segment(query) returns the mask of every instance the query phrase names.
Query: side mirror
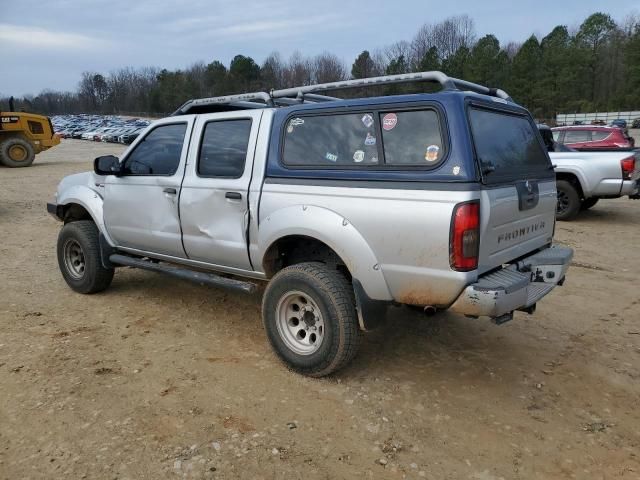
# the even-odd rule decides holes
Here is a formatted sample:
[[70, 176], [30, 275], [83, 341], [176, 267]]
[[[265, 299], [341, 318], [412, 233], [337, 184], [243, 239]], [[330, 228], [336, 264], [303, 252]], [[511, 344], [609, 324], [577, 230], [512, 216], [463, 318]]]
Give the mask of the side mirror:
[[111, 155], [106, 155], [95, 158], [94, 163], [94, 170], [96, 174], [101, 175], [119, 175], [121, 167], [118, 157]]

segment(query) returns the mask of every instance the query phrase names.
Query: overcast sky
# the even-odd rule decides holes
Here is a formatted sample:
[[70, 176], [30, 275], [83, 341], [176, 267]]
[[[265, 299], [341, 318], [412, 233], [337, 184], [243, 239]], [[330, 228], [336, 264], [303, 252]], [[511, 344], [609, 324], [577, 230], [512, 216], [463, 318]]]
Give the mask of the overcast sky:
[[436, 22], [452, 15], [467, 14], [474, 19], [478, 36], [493, 32], [502, 42], [522, 41], [532, 34], [544, 36], [556, 25], [578, 26], [591, 12], [606, 11], [618, 22], [631, 12], [640, 12], [640, 0], [521, 0], [495, 1], [461, 0], [448, 2], [427, 0], [246, 0], [240, 1], [196, 0], [0, 0], [0, 95], [35, 94], [44, 89], [75, 90], [82, 71], [97, 71], [105, 73], [123, 66], [158, 66], [172, 69], [185, 67], [197, 61], [209, 62], [217, 58], [227, 65], [238, 52], [253, 57], [259, 64], [271, 51], [278, 50], [286, 58], [296, 49], [307, 55], [314, 55], [326, 50], [336, 54], [350, 65], [357, 54], [364, 49], [374, 50], [399, 40], [409, 40], [422, 24]]

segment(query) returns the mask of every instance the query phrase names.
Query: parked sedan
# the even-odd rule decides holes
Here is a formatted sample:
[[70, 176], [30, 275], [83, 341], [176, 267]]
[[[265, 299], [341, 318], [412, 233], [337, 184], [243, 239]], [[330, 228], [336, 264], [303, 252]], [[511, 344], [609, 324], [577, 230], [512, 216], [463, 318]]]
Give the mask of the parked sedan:
[[569, 146], [577, 150], [601, 150], [624, 149], [633, 148], [635, 143], [634, 139], [625, 133], [623, 129], [616, 127], [590, 126], [573, 126], [569, 127], [557, 127], [552, 129], [553, 135], [555, 141]]
[[119, 127], [101, 137], [102, 142], [108, 142], [117, 143], [119, 136], [131, 133], [138, 128], [136, 127]]

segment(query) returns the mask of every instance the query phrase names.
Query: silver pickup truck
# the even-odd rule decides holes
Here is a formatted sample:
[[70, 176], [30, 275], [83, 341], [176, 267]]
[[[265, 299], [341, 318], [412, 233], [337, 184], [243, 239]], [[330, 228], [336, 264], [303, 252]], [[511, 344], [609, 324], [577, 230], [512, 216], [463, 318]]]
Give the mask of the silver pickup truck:
[[[262, 304], [263, 324], [274, 351], [293, 370], [311, 376], [325, 376], [350, 362], [357, 350], [361, 331], [373, 329], [384, 320], [387, 304], [396, 303], [424, 307], [427, 312], [449, 309], [471, 317], [488, 316], [499, 324], [511, 319], [515, 310], [533, 313], [536, 303], [564, 280], [573, 250], [553, 245], [556, 203], [555, 176], [542, 140], [529, 113], [514, 103], [505, 92], [448, 77], [440, 72], [424, 72], [187, 101], [170, 117], [154, 122], [121, 157], [105, 156], [95, 159], [94, 171], [65, 177], [47, 211], [64, 223], [57, 242], [58, 265], [67, 284], [78, 293], [94, 293], [108, 288], [118, 265], [142, 268], [221, 287], [250, 292], [267, 281]], [[416, 94], [342, 100], [325, 93], [420, 81], [439, 82], [443, 90], [434, 94]]]
[[553, 138], [551, 129], [545, 125], [538, 125], [539, 129], [549, 153], [556, 174], [558, 197], [556, 219], [567, 221], [574, 219], [581, 210], [586, 210], [594, 206], [601, 199], [611, 199], [627, 196], [631, 199], [640, 199], [640, 166], [636, 160], [636, 152], [627, 150], [615, 151], [578, 151], [555, 142]]

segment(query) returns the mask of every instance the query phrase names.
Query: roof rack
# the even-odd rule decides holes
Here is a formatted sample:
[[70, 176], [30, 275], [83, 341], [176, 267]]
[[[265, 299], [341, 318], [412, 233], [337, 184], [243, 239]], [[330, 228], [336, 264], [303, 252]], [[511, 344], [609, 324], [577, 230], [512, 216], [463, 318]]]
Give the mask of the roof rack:
[[449, 77], [441, 71], [430, 71], [393, 75], [389, 75], [295, 87], [264, 92], [256, 92], [188, 100], [171, 115], [182, 115], [192, 113], [204, 113], [254, 108], [277, 107], [305, 103], [316, 103], [328, 101], [342, 100], [340, 98], [323, 95], [322, 92], [404, 83], [425, 82], [432, 82], [441, 84], [444, 90], [457, 90], [468, 91], [500, 98], [507, 101], [512, 101], [511, 97], [503, 90], [487, 87], [460, 79]]

